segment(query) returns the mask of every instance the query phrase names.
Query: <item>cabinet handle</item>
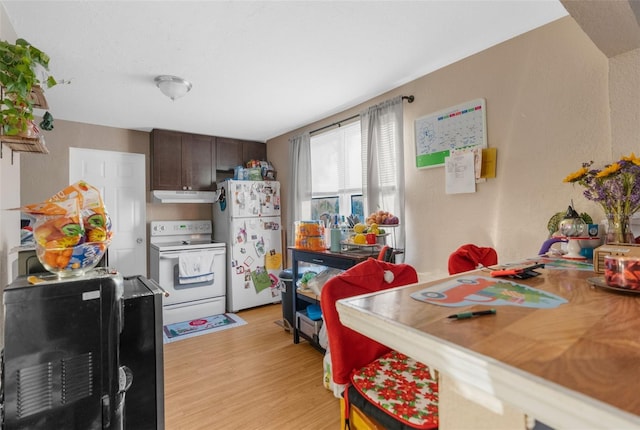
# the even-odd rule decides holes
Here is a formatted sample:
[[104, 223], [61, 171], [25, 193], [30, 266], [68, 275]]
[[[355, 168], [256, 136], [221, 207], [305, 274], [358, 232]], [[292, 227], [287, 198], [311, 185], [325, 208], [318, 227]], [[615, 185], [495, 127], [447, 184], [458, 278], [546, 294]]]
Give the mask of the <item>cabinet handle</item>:
[[320, 264], [324, 263], [324, 260], [322, 259], [313, 259], [311, 260], [315, 263], [320, 263]]

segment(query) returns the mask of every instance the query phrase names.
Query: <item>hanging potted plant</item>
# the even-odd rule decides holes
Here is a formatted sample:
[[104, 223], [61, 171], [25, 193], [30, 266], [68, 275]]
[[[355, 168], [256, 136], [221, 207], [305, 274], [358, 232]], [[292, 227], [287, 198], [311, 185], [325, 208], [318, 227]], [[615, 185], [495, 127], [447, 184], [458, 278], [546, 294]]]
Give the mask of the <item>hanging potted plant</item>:
[[[0, 123], [2, 127], [1, 134], [9, 136], [27, 136], [32, 137], [33, 131], [38, 129], [33, 123], [33, 110], [38, 101], [33, 92], [39, 89], [41, 84], [49, 88], [57, 84], [56, 80], [51, 75], [45, 76], [48, 70], [49, 58], [47, 54], [30, 44], [25, 39], [17, 39], [14, 45], [0, 39], [0, 85], [2, 89], [2, 96], [0, 100]], [[44, 83], [40, 79], [39, 74], [43, 76]]]

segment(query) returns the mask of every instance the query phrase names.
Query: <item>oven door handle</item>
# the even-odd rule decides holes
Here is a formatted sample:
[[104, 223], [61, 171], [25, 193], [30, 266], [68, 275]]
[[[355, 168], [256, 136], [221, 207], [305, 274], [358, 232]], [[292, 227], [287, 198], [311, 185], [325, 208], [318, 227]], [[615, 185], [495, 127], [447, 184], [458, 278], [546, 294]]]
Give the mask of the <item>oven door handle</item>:
[[[193, 253], [207, 252], [212, 250], [205, 249], [201, 249], [203, 250], [188, 250], [176, 251], [161, 253], [159, 254], [159, 258], [162, 259], [170, 259], [168, 260], [178, 259], [181, 254], [184, 255], [184, 254]], [[217, 250], [213, 252], [217, 255], [220, 254], [220, 255], [224, 254], [224, 251]], [[215, 252], [218, 251], [220, 252]]]

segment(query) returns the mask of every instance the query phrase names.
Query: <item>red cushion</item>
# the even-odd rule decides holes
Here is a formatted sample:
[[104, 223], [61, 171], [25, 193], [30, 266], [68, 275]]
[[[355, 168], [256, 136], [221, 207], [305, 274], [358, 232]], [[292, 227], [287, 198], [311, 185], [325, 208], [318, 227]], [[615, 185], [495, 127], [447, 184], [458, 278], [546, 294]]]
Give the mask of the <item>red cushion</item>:
[[448, 269], [450, 275], [464, 272], [476, 269], [480, 265], [485, 266], [485, 267], [497, 264], [498, 260], [496, 251], [492, 248], [488, 247], [481, 247], [471, 244], [466, 244], [457, 249], [455, 252], [450, 255], [448, 263]]
[[[369, 293], [407, 284], [416, 283], [418, 279], [415, 269], [407, 264], [394, 264], [371, 258], [354, 266], [341, 274], [330, 279], [323, 287], [321, 295], [321, 305], [327, 333], [332, 365], [332, 376], [334, 383], [345, 384], [349, 382], [351, 372], [364, 366], [389, 351], [389, 348], [342, 325], [335, 306], [337, 300], [357, 295]], [[393, 279], [390, 283], [384, 280], [384, 271], [390, 271], [393, 275]]]
[[[418, 429], [437, 429], [439, 420], [438, 413], [438, 382], [431, 374], [427, 366], [393, 350], [354, 373], [352, 377], [352, 384], [366, 402], [363, 406], [373, 417], [386, 427], [397, 427], [395, 421], [401, 422], [407, 427]], [[358, 397], [349, 389], [349, 398], [352, 403], [359, 407]], [[366, 403], [374, 405], [377, 409], [366, 407]]]

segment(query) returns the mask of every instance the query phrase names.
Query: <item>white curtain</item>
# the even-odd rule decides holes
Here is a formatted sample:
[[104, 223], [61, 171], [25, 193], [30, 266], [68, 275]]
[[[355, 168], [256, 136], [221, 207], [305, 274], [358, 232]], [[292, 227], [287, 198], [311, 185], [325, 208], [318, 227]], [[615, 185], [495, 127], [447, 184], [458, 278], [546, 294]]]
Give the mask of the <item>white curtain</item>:
[[405, 249], [404, 210], [405, 192], [404, 179], [403, 109], [403, 103], [402, 96], [398, 96], [392, 99], [371, 107], [361, 113], [362, 160], [363, 176], [363, 192], [365, 215], [381, 210], [388, 211], [399, 218], [400, 223], [393, 233], [395, 240], [395, 247], [399, 249]]
[[311, 177], [310, 135], [307, 131], [301, 135], [290, 138], [289, 143], [289, 151], [290, 169], [291, 175], [289, 183], [289, 189], [287, 207], [287, 241], [289, 246], [294, 246], [294, 222], [303, 219], [304, 214], [310, 213], [310, 207], [312, 186]]

